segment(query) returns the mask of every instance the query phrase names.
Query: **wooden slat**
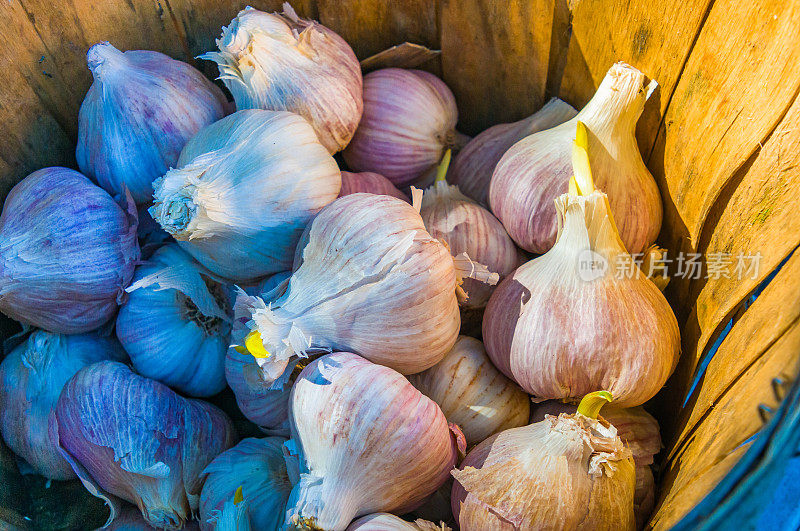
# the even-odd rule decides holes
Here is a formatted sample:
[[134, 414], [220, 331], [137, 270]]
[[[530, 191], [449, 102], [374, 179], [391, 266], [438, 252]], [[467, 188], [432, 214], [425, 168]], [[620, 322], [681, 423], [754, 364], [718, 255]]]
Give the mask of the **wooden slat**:
[[497, 2], [489, 0], [441, 0], [441, 33], [442, 67], [444, 79], [456, 96], [460, 113], [460, 129], [467, 134], [475, 134], [493, 124], [513, 121], [532, 114], [543, 104], [549, 63], [553, 20], [555, 15], [554, 0], [531, 0], [524, 2]]
[[574, 3], [572, 18], [572, 33], [567, 53], [566, 65], [560, 87], [560, 97], [579, 110], [589, 100], [609, 68], [616, 61], [627, 62], [658, 82], [660, 87], [646, 107], [637, 129], [640, 148], [646, 161], [654, 143], [661, 117], [678, 80], [686, 58], [704, 17], [710, 0], [690, 0], [676, 2], [672, 0], [582, 0]]

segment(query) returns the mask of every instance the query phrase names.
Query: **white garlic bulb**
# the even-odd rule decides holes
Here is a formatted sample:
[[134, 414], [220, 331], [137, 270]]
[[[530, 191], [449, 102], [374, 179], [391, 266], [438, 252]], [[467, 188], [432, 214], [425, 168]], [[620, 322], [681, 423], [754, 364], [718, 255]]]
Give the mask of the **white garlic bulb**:
[[247, 110], [237, 112], [203, 129], [185, 145], [177, 167], [154, 182], [155, 202], [150, 211], [156, 221], [178, 241], [179, 245], [209, 270], [229, 280], [240, 282], [250, 281], [291, 268], [295, 246], [306, 225], [319, 210], [337, 197], [341, 187], [341, 176], [335, 161], [317, 139], [312, 127], [297, 114], [259, 110]]
[[345, 147], [353, 136], [362, 114], [362, 79], [360, 65], [349, 45], [336, 33], [317, 22], [299, 18], [288, 3], [284, 3], [283, 12], [270, 14], [248, 7], [238, 13], [216, 42], [220, 52], [210, 52], [200, 57], [217, 62], [221, 78], [233, 95], [238, 110], [255, 108], [290, 111], [301, 115], [312, 125], [323, 145], [333, 154]]
[[438, 525], [432, 522], [420, 519], [410, 522], [392, 514], [388, 513], [377, 513], [366, 516], [360, 518], [347, 527], [347, 531], [451, 531], [451, 529], [442, 523]]

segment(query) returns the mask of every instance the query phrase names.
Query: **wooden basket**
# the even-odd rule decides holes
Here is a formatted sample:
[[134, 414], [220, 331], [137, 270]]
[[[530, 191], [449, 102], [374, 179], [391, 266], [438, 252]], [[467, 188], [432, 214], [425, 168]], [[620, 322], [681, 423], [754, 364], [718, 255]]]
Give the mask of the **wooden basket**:
[[[579, 108], [586, 103], [612, 62], [625, 60], [659, 82], [660, 88], [649, 101], [637, 131], [640, 149], [662, 192], [666, 217], [659, 242], [672, 253], [702, 253], [702, 261], [760, 255], [756, 275], [704, 278], [674, 278], [666, 292], [682, 324], [682, 358], [676, 373], [649, 408], [659, 415], [665, 441], [653, 529], [721, 524], [734, 517], [744, 527], [741, 499], [757, 484], [762, 498], [776, 481], [754, 482], [754, 475], [784, 462], [768, 452], [794, 419], [788, 406], [754, 439], [787, 394], [796, 401], [793, 383], [800, 368], [800, 254], [792, 254], [800, 242], [800, 47], [800, 3], [794, 0], [649, 0], [297, 0], [293, 5], [301, 16], [314, 18], [343, 35], [361, 59], [406, 40], [442, 50], [429, 67], [451, 86], [459, 105], [461, 130], [472, 135], [495, 123], [516, 120], [533, 112], [553, 95]], [[1, 3], [5, 21], [0, 54], [4, 79], [0, 95], [0, 199], [28, 172], [49, 165], [73, 166], [78, 108], [91, 82], [84, 55], [90, 44], [107, 39], [121, 49], [155, 49], [185, 61], [214, 48], [214, 38], [247, 2], [224, 0], [8, 0]], [[278, 1], [253, 1], [254, 8], [273, 11], [280, 7]], [[755, 302], [745, 303], [772, 272], [774, 276]], [[0, 506], [15, 503], [9, 495], [0, 484]], [[216, 75], [213, 65], [199, 64], [205, 74]]]

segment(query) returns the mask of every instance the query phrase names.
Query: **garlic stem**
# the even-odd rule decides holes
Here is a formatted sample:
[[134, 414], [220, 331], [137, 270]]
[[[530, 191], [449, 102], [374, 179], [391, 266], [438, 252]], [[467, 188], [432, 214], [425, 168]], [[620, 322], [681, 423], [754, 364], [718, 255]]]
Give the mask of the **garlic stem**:
[[596, 419], [602, 407], [607, 403], [612, 402], [613, 398], [612, 394], [608, 391], [603, 390], [590, 393], [583, 397], [578, 406], [577, 413], [592, 419]]
[[437, 183], [442, 182], [446, 182], [446, 177], [449, 166], [451, 159], [451, 149], [448, 148], [445, 152], [437, 169], [436, 177], [434, 182]]
[[[577, 121], [576, 135], [572, 150], [572, 162], [574, 174], [570, 181], [570, 193], [574, 193], [577, 195], [588, 195], [595, 190], [588, 154], [588, 130], [585, 124], [581, 121]], [[575, 191], [573, 191], [573, 181], [575, 186]]]

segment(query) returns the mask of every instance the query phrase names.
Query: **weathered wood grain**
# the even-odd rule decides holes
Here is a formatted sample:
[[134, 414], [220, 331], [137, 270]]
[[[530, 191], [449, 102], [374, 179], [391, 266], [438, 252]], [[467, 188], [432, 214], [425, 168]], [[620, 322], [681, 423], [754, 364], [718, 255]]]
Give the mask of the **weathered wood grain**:
[[432, 50], [424, 46], [413, 43], [405, 42], [368, 57], [360, 61], [362, 70], [364, 73], [374, 70], [391, 67], [400, 68], [417, 68], [441, 56], [441, 50]]
[[460, 129], [465, 133], [473, 135], [493, 124], [518, 120], [533, 113], [543, 104], [547, 79], [554, 12], [554, 0], [532, 0], [524, 2], [497, 2], [489, 0], [441, 0], [441, 41], [443, 78], [454, 93], [459, 106]]

